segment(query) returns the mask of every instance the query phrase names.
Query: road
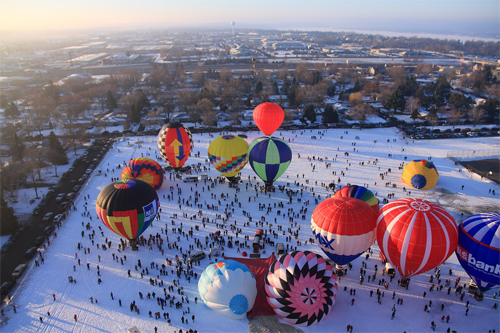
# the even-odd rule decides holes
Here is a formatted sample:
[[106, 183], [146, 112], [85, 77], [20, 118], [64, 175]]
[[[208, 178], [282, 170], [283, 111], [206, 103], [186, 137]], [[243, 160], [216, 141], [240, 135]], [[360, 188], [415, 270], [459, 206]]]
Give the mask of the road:
[[[24, 228], [20, 233], [8, 250], [1, 254], [0, 269], [0, 275], [1, 283], [11, 280], [11, 274], [17, 265], [30, 262], [25, 257], [25, 252], [30, 248], [35, 246], [35, 241], [37, 237], [45, 235], [44, 230], [48, 225], [53, 225], [53, 221], [46, 222], [42, 222], [43, 216], [48, 212], [54, 212], [54, 216], [59, 213], [59, 207], [60, 203], [55, 201], [57, 194], [62, 193], [66, 194], [72, 192], [74, 185], [82, 176], [86, 171], [92, 162], [104, 148], [105, 152], [101, 152], [103, 157], [109, 146], [104, 143], [107, 139], [95, 140], [99, 142], [88, 149], [87, 163], [77, 159], [74, 164], [74, 171], [68, 174], [65, 179], [60, 180], [54, 193], [49, 201], [41, 210], [38, 216], [30, 215], [24, 223]], [[38, 254], [34, 257], [38, 260]]]

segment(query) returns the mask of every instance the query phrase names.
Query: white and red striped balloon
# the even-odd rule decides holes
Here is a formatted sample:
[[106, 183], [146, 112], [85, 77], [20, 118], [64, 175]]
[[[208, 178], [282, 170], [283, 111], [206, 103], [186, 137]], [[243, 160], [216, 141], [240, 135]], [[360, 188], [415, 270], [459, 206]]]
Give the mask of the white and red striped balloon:
[[403, 278], [407, 278], [431, 270], [443, 263], [456, 250], [458, 242], [458, 229], [454, 218], [439, 205], [420, 199], [405, 198], [393, 201], [383, 207], [379, 213], [377, 220], [377, 242], [382, 252], [393, 266], [397, 269]]

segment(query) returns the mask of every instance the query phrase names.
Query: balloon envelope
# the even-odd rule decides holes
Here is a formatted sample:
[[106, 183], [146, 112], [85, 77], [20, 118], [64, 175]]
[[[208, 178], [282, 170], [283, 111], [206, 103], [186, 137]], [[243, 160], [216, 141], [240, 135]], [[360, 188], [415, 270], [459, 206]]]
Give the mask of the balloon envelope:
[[362, 186], [354, 185], [345, 186], [339, 190], [335, 193], [335, 197], [350, 197], [358, 199], [366, 203], [373, 209], [376, 214], [379, 210], [379, 201], [375, 195], [371, 191], [366, 188]]
[[361, 200], [350, 197], [333, 197], [323, 201], [317, 206], [313, 212], [311, 220], [312, 231], [317, 243], [327, 256], [338, 265], [345, 265], [358, 257], [372, 245], [375, 241], [376, 215], [373, 209], [367, 204]]
[[191, 133], [187, 127], [177, 122], [170, 122], [162, 127], [159, 133], [158, 140], [158, 145], [160, 153], [164, 160], [168, 163], [177, 171], [185, 164], [193, 149], [193, 142]]
[[336, 283], [337, 279], [331, 266], [320, 255], [307, 251], [297, 251], [282, 256], [278, 260], [271, 265], [265, 279], [265, 290], [268, 302], [276, 314], [284, 320], [292, 324], [299, 326], [310, 326], [318, 323], [330, 313], [332, 307], [336, 300], [336, 295], [338, 288]]
[[208, 150], [208, 156], [211, 163], [220, 173], [230, 179], [238, 174], [247, 162], [248, 143], [241, 137], [233, 135], [225, 135], [215, 138], [210, 144]]
[[158, 213], [159, 203], [156, 191], [148, 184], [140, 180], [132, 179], [127, 179], [114, 182], [106, 186], [99, 194], [96, 203], [96, 209], [98, 217], [106, 226], [106, 227], [120, 236], [130, 240], [139, 237], [149, 226]]
[[438, 180], [439, 175], [433, 163], [423, 159], [421, 160], [416, 160], [412, 161], [404, 166], [402, 178], [406, 184], [413, 187], [413, 188], [423, 190], [433, 188], [436, 184]]
[[163, 183], [164, 177], [163, 170], [158, 162], [148, 158], [135, 158], [127, 163], [122, 171], [121, 175], [121, 179], [125, 179], [129, 178], [138, 179], [143, 181], [147, 183], [151, 186], [156, 190], [160, 189]]
[[460, 224], [458, 234], [458, 245], [456, 253], [460, 263], [464, 269], [476, 283], [482, 292], [500, 286], [500, 214], [496, 213], [481, 213], [469, 217]]
[[455, 220], [448, 212], [438, 205], [421, 199], [404, 198], [392, 201], [386, 205], [380, 210], [377, 220], [377, 241], [381, 251], [392, 265], [396, 268], [404, 279], [433, 269], [446, 261], [451, 254], [456, 250], [458, 239], [458, 232]]
[[240, 319], [246, 317], [246, 313], [252, 309], [257, 295], [256, 280], [248, 267], [234, 260], [227, 260], [210, 264], [203, 272], [198, 283], [198, 290], [201, 298], [206, 305], [213, 310], [231, 319]]
[[281, 125], [284, 119], [284, 112], [282, 108], [278, 105], [274, 103], [267, 102], [260, 104], [254, 109], [253, 114], [253, 118], [256, 125], [263, 133], [263, 134], [268, 136], [273, 134]]
[[284, 140], [273, 137], [262, 137], [254, 140], [249, 146], [248, 153], [249, 164], [257, 175], [266, 183], [271, 184], [285, 172], [289, 165], [292, 159], [292, 152], [288, 144]]

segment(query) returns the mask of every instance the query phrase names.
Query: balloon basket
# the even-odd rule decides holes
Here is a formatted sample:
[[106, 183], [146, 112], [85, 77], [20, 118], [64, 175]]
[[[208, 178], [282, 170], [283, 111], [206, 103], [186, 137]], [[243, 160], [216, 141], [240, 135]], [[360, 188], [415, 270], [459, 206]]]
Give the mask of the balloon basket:
[[409, 283], [409, 279], [402, 279], [400, 283], [400, 286], [405, 288], [407, 287]]
[[482, 292], [478, 290], [474, 295], [474, 298], [478, 301], [482, 301], [484, 296]]
[[336, 268], [336, 275], [340, 277], [344, 275], [344, 266], [337, 265], [335, 266]]
[[270, 183], [266, 182], [264, 183], [265, 185], [265, 193], [274, 192], [274, 187], [272, 182]]
[[129, 244], [131, 248], [133, 251], [137, 251], [138, 249], [137, 240], [135, 239], [131, 239], [130, 241], [129, 239]]

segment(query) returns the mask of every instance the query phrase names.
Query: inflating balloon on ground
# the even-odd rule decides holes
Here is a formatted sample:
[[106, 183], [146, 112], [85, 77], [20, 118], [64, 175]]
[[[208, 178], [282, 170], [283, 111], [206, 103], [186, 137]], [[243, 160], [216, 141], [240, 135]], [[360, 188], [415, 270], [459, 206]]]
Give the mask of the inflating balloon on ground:
[[433, 163], [423, 159], [421, 160], [415, 160], [410, 162], [404, 166], [402, 177], [403, 181], [408, 185], [416, 189], [423, 190], [433, 188], [436, 184], [439, 178], [439, 174]]
[[159, 163], [151, 159], [142, 157], [140, 158], [136, 158], [126, 163], [126, 165], [123, 169], [121, 175], [121, 179], [126, 179], [131, 178], [141, 180], [147, 183], [151, 186], [156, 190], [160, 189], [163, 183], [164, 177], [163, 169], [161, 167]]

